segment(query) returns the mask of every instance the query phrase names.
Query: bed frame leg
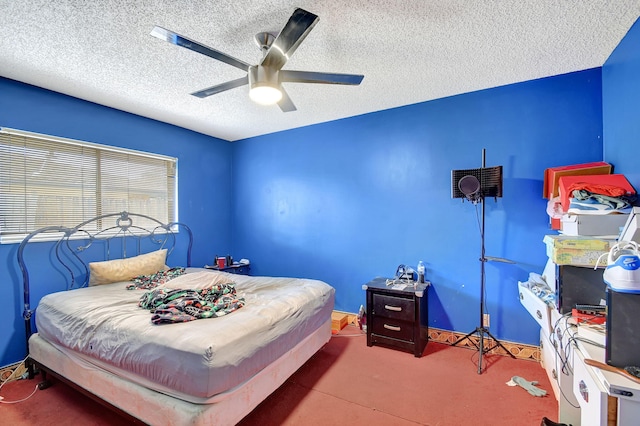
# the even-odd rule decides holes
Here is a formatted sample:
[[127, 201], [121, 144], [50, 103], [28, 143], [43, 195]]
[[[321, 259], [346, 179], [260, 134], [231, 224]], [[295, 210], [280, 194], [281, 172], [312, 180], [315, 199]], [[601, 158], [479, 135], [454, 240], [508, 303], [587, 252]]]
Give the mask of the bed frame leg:
[[47, 374], [45, 370], [41, 369], [40, 368], [40, 372], [42, 376], [42, 381], [38, 384], [38, 388], [39, 390], [43, 390], [49, 388], [52, 384], [51, 380], [47, 379]]
[[28, 375], [28, 379], [31, 380], [33, 380], [35, 376], [35, 368], [34, 363], [30, 360], [32, 359], [27, 358], [26, 363], [26, 367]]
[[38, 384], [38, 389], [40, 390], [44, 390], [50, 387], [51, 387], [52, 383], [50, 380], [46, 380], [41, 382]]
[[39, 373], [42, 377], [42, 381], [37, 385], [39, 390], [43, 390], [49, 388], [53, 384], [51, 380], [47, 378], [47, 371], [42, 368], [37, 368], [37, 363], [31, 360], [32, 359], [27, 359], [26, 366], [28, 374], [28, 378], [31, 380], [35, 378], [35, 375]]

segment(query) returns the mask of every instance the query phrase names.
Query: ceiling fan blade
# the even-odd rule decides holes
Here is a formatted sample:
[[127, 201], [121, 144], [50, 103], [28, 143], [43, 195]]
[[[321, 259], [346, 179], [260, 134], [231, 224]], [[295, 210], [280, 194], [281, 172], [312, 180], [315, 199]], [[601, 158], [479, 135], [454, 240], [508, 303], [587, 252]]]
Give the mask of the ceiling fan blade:
[[151, 32], [150, 35], [173, 44], [177, 45], [226, 63], [240, 69], [247, 71], [251, 65], [245, 62], [209, 47], [161, 27], [156, 26]]
[[302, 9], [297, 8], [293, 13], [269, 49], [262, 61], [261, 65], [274, 69], [275, 71], [280, 70], [319, 20], [318, 16]]
[[224, 83], [214, 86], [195, 92], [191, 93], [191, 95], [201, 98], [204, 98], [218, 93], [248, 84], [248, 77], [246, 76], [241, 78]]
[[317, 72], [299, 71], [287, 70], [281, 70], [279, 73], [280, 82], [309, 83], [328, 84], [359, 85], [362, 81], [364, 77], [363, 75]]
[[296, 111], [297, 109], [290, 98], [288, 94], [284, 89], [283, 87], [279, 87], [282, 94], [282, 98], [278, 103], [278, 105], [282, 111], [283, 112], [289, 112]]

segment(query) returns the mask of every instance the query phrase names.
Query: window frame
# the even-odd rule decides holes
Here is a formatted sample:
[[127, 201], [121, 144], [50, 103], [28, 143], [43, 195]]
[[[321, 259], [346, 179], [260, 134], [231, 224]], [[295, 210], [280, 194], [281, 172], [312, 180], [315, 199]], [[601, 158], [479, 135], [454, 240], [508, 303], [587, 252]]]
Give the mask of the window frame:
[[[0, 127], [0, 138], [26, 138], [33, 143], [40, 141], [51, 144], [54, 149], [57, 144], [62, 152], [70, 146], [95, 150], [95, 157], [96, 165], [93, 178], [95, 179], [96, 185], [93, 191], [93, 201], [95, 205], [95, 217], [108, 213], [117, 213], [112, 211], [104, 212], [102, 204], [104, 200], [102, 198], [101, 176], [105, 176], [104, 168], [99, 164], [103, 153], [114, 155], [132, 156], [140, 160], [139, 164], [146, 159], [162, 161], [167, 169], [166, 174], [166, 200], [162, 210], [166, 209], [167, 222], [178, 222], [178, 161], [176, 157], [91, 142], [37, 133], [4, 127]], [[30, 229], [30, 224], [25, 222], [27, 231], [21, 232], [3, 233], [0, 227], [0, 244], [10, 244], [19, 243], [31, 232], [44, 226], [60, 226], [60, 223], [50, 223]], [[57, 240], [55, 233], [37, 238], [38, 241], [48, 241]], [[123, 199], [129, 210], [132, 198]], [[26, 198], [28, 192], [26, 182], [24, 192]], [[78, 223], [91, 218], [87, 217], [79, 219]], [[2, 182], [0, 182], [0, 191], [2, 188]], [[63, 186], [56, 187], [64, 190]], [[146, 214], [148, 212], [135, 212]], [[0, 163], [0, 167], [6, 166]], [[24, 157], [29, 156], [25, 153]]]

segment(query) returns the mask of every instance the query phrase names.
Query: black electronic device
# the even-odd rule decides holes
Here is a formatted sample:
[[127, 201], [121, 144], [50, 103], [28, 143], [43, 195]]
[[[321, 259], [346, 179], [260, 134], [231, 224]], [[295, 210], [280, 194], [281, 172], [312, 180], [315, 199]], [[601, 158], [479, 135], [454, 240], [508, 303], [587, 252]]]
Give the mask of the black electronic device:
[[397, 268], [395, 276], [396, 279], [403, 280], [413, 281], [414, 277], [414, 269], [409, 266], [405, 266], [404, 264], [400, 264]]
[[603, 280], [603, 268], [594, 269], [591, 267], [583, 267], [571, 265], [556, 265], [556, 302], [558, 310], [561, 314], [569, 313], [579, 305], [587, 305], [596, 306], [601, 305], [601, 301], [606, 300], [606, 285]]
[[632, 293], [624, 293], [615, 291], [608, 288], [607, 293], [606, 347], [605, 351], [607, 364], [620, 368], [633, 367], [640, 367], [640, 321], [638, 321], [638, 312], [640, 312], [640, 294]]
[[606, 306], [602, 305], [579, 304], [575, 304], [575, 308], [579, 313], [587, 315], [594, 315], [605, 314], [606, 312]]

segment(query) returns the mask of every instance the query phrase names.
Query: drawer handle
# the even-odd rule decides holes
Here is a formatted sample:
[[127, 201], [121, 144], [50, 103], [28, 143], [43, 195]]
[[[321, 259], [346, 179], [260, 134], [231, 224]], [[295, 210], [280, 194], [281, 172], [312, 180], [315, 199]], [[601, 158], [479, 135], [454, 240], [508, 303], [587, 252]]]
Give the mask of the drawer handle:
[[541, 310], [536, 310], [536, 316], [540, 319], [542, 319], [542, 315], [540, 311]]
[[581, 395], [585, 401], [586, 402], [588, 403], [589, 401], [589, 393], [588, 388], [584, 381], [582, 379], [579, 384], [579, 390]]
[[387, 325], [389, 324], [384, 324], [383, 326], [384, 328], [389, 330], [398, 332], [401, 331], [401, 328], [397, 326]]
[[401, 312], [402, 311], [402, 307], [394, 306], [390, 305], [386, 305], [384, 306], [386, 310], [397, 312]]

